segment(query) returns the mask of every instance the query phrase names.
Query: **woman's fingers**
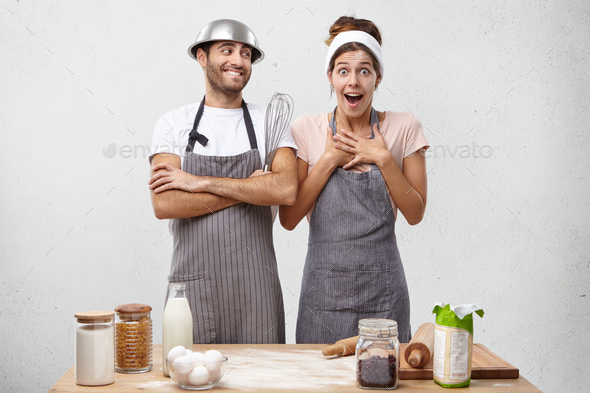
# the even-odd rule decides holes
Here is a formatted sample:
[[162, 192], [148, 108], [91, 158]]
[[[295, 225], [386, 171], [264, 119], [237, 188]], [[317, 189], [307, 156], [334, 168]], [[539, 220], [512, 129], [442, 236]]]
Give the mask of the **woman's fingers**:
[[[343, 169], [348, 169], [356, 166], [360, 160], [358, 156], [355, 156], [351, 161], [343, 166]], [[363, 171], [364, 173], [364, 170], [360, 170]], [[361, 169], [363, 169], [362, 166]]]
[[347, 147], [345, 148], [353, 149], [357, 147], [357, 143], [354, 141], [345, 137], [341, 136], [336, 136], [335, 139], [336, 145], [334, 146], [338, 146], [342, 148]]
[[335, 144], [334, 147], [339, 150], [352, 154], [355, 154], [355, 148], [352, 147], [348, 145], [341, 143], [339, 144]]
[[354, 133], [352, 132], [347, 131], [343, 129], [341, 129], [341, 134], [345, 136], [349, 139], [351, 139], [355, 141], [359, 141], [360, 139], [360, 137]]
[[375, 136], [375, 139], [381, 142], [385, 141], [384, 140], [381, 133], [380, 132], [377, 124], [374, 124], [373, 127], [373, 132]]
[[358, 170], [360, 172], [367, 172], [371, 169], [367, 169], [363, 167], [359, 164], [358, 163], [354, 165], [353, 168], [354, 169]]

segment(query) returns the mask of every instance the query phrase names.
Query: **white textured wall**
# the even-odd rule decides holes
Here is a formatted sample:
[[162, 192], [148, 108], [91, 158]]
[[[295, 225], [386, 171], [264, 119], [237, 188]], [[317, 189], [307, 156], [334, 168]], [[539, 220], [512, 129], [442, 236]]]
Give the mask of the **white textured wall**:
[[[241, 19], [254, 29], [267, 56], [255, 69], [245, 93], [246, 100], [265, 105], [275, 91], [291, 93], [296, 103], [295, 115], [332, 110], [327, 81], [322, 73], [326, 48], [322, 42], [328, 27], [338, 16], [349, 14], [374, 20], [383, 32], [386, 73], [374, 103], [378, 110], [412, 111], [423, 121], [430, 144], [428, 206], [424, 222], [412, 228], [399, 219], [398, 236], [411, 294], [413, 328], [431, 319], [434, 302], [477, 302], [487, 313], [475, 322], [475, 339], [520, 368], [521, 374], [545, 392], [586, 392], [589, 339], [590, 284], [588, 155], [590, 112], [590, 5], [584, 1], [555, 2], [469, 1], [435, 2], [418, 1], [242, 2], [206, 2], [86, 1], [1, 1], [0, 13], [0, 222], [0, 304], [0, 390], [4, 392], [46, 391], [74, 362], [73, 341], [74, 311], [112, 308], [121, 303], [142, 302], [154, 307], [155, 343], [161, 342], [161, 319], [171, 248], [167, 225], [153, 217], [148, 192], [148, 150], [155, 121], [165, 111], [200, 99], [205, 85], [198, 65], [185, 54], [202, 25], [217, 18]], [[288, 341], [293, 343], [298, 294], [307, 238], [305, 222], [290, 234], [275, 224], [276, 245], [286, 305]]]

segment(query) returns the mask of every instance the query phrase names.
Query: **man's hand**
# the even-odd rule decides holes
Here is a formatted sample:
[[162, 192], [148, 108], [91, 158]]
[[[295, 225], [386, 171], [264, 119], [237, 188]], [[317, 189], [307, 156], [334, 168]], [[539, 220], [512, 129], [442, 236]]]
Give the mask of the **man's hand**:
[[[182, 190], [171, 188], [165, 192], [159, 191], [157, 194], [151, 186], [153, 178], [159, 179], [157, 173], [168, 174], [181, 172], [189, 176], [189, 174], [180, 170], [181, 162], [179, 155], [167, 153], [161, 153], [155, 155], [152, 160], [152, 176], [149, 183], [151, 197], [155, 215], [159, 219], [185, 218], [194, 217], [210, 214], [220, 210], [240, 203], [241, 202], [230, 198], [226, 198], [204, 192], [198, 193], [191, 192], [187, 189]], [[153, 170], [154, 167], [163, 168], [156, 171]]]
[[207, 177], [198, 176], [192, 175], [177, 168], [169, 163], [163, 162], [152, 167], [152, 171], [156, 173], [151, 178], [149, 182], [149, 188], [157, 194], [168, 190], [175, 189], [194, 193], [207, 191]]
[[273, 165], [273, 172], [254, 171], [249, 178], [242, 179], [192, 175], [179, 169], [181, 162], [179, 155], [158, 154], [153, 157], [152, 176], [149, 183], [155, 215], [158, 219], [169, 218], [183, 218], [194, 217], [212, 213], [217, 211], [243, 202], [252, 204], [265, 206], [286, 204], [291, 206], [295, 201], [297, 190], [297, 166], [293, 149], [286, 147], [278, 148]]
[[272, 174], [272, 171], [269, 171], [265, 172], [261, 169], [259, 169], [255, 171], [249, 176], [251, 178], [265, 175]]

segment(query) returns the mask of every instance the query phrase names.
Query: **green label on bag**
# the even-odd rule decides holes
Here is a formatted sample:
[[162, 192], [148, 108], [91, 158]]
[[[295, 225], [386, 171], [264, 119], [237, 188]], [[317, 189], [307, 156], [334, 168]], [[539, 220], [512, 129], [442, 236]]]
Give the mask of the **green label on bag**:
[[[450, 309], [450, 304], [447, 304], [443, 307], [436, 305], [433, 310], [433, 313], [436, 313], [436, 324], [443, 326], [458, 327], [466, 330], [473, 334], [473, 321], [472, 314], [467, 314], [462, 320], [457, 316], [454, 311]], [[484, 314], [483, 309], [480, 309], [473, 311], [482, 318]]]

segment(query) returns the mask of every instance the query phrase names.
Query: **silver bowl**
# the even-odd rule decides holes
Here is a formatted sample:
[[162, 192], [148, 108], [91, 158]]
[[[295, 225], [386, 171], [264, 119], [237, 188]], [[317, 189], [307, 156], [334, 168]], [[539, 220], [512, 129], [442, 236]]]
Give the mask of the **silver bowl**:
[[227, 19], [221, 19], [212, 22], [205, 26], [200, 32], [196, 38], [195, 43], [188, 48], [188, 52], [189, 56], [196, 60], [196, 53], [199, 45], [207, 42], [216, 41], [234, 41], [243, 43], [252, 46], [254, 51], [256, 51], [258, 55], [256, 60], [251, 63], [255, 64], [261, 61], [264, 57], [264, 52], [260, 49], [257, 38], [251, 29], [243, 23], [235, 20]]

